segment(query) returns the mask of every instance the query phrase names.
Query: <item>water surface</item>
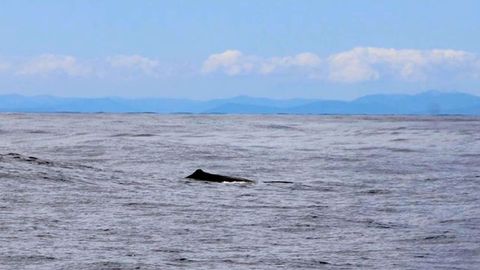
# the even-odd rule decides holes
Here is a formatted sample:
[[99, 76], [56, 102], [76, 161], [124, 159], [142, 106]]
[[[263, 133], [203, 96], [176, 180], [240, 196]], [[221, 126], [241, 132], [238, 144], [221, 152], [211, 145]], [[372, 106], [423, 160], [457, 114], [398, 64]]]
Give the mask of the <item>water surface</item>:
[[[252, 116], [124, 114], [0, 114], [0, 269], [377, 269], [478, 269], [480, 264], [480, 118], [461, 117]], [[255, 185], [203, 183], [183, 179], [198, 167], [211, 172], [256, 179]], [[271, 181], [280, 181], [292, 183], [265, 183]]]

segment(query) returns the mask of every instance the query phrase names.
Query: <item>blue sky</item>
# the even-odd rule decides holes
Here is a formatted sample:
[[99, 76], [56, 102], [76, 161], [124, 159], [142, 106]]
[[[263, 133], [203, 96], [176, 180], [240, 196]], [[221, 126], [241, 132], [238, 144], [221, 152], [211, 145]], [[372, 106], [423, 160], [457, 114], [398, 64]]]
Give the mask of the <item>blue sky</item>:
[[426, 0], [376, 1], [191, 1], [15, 1], [4, 0], [0, 12], [0, 94], [50, 95], [67, 96], [183, 97], [199, 99], [245, 95], [279, 98], [302, 97], [349, 99], [370, 93], [414, 93], [430, 89], [451, 90], [480, 94], [480, 1], [430, 1]]

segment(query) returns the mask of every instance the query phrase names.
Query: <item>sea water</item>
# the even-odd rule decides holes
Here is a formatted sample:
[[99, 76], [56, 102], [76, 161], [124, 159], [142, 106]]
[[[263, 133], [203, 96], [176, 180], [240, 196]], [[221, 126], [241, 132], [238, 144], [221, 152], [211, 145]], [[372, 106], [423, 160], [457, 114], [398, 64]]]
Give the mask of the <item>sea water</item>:
[[[469, 117], [367, 116], [287, 116], [180, 115], [132, 114], [0, 114], [0, 269], [480, 269], [480, 118]], [[183, 178], [199, 168], [214, 173], [254, 179], [256, 184], [224, 184], [193, 181]]]

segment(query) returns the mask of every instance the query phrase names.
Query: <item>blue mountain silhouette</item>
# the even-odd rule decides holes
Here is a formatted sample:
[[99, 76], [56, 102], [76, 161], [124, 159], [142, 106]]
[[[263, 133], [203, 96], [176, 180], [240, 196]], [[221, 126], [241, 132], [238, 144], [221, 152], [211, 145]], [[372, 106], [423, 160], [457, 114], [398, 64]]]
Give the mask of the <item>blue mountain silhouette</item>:
[[48, 96], [34, 96], [6, 95], [0, 96], [0, 111], [5, 112], [105, 112], [118, 113], [135, 112], [172, 113], [209, 113], [232, 114], [411, 114], [415, 115], [446, 114], [480, 115], [480, 96], [456, 92], [427, 91], [416, 95], [392, 94], [367, 95], [351, 101], [322, 100], [308, 99], [283, 99], [285, 100], [240, 96], [231, 98], [200, 101], [184, 99], [156, 98], [129, 99], [116, 97], [94, 98], [71, 98]]

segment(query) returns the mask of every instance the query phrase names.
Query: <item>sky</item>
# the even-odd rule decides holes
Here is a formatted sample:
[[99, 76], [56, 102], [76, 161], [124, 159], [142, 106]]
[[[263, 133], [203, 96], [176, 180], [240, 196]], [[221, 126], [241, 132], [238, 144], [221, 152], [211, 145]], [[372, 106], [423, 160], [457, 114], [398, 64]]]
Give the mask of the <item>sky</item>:
[[3, 0], [0, 9], [0, 94], [47, 95], [85, 97], [115, 96], [128, 97], [168, 97], [198, 99], [222, 98], [243, 95], [276, 98], [294, 98], [351, 99], [368, 94], [383, 93], [400, 93], [411, 94], [429, 90], [458, 91], [480, 95], [480, 1], [456, 0], [393, 0], [385, 1], [363, 0], [321, 1], [297, 0], [227, 1], [223, 0], [185, 1], [123, 1]]

